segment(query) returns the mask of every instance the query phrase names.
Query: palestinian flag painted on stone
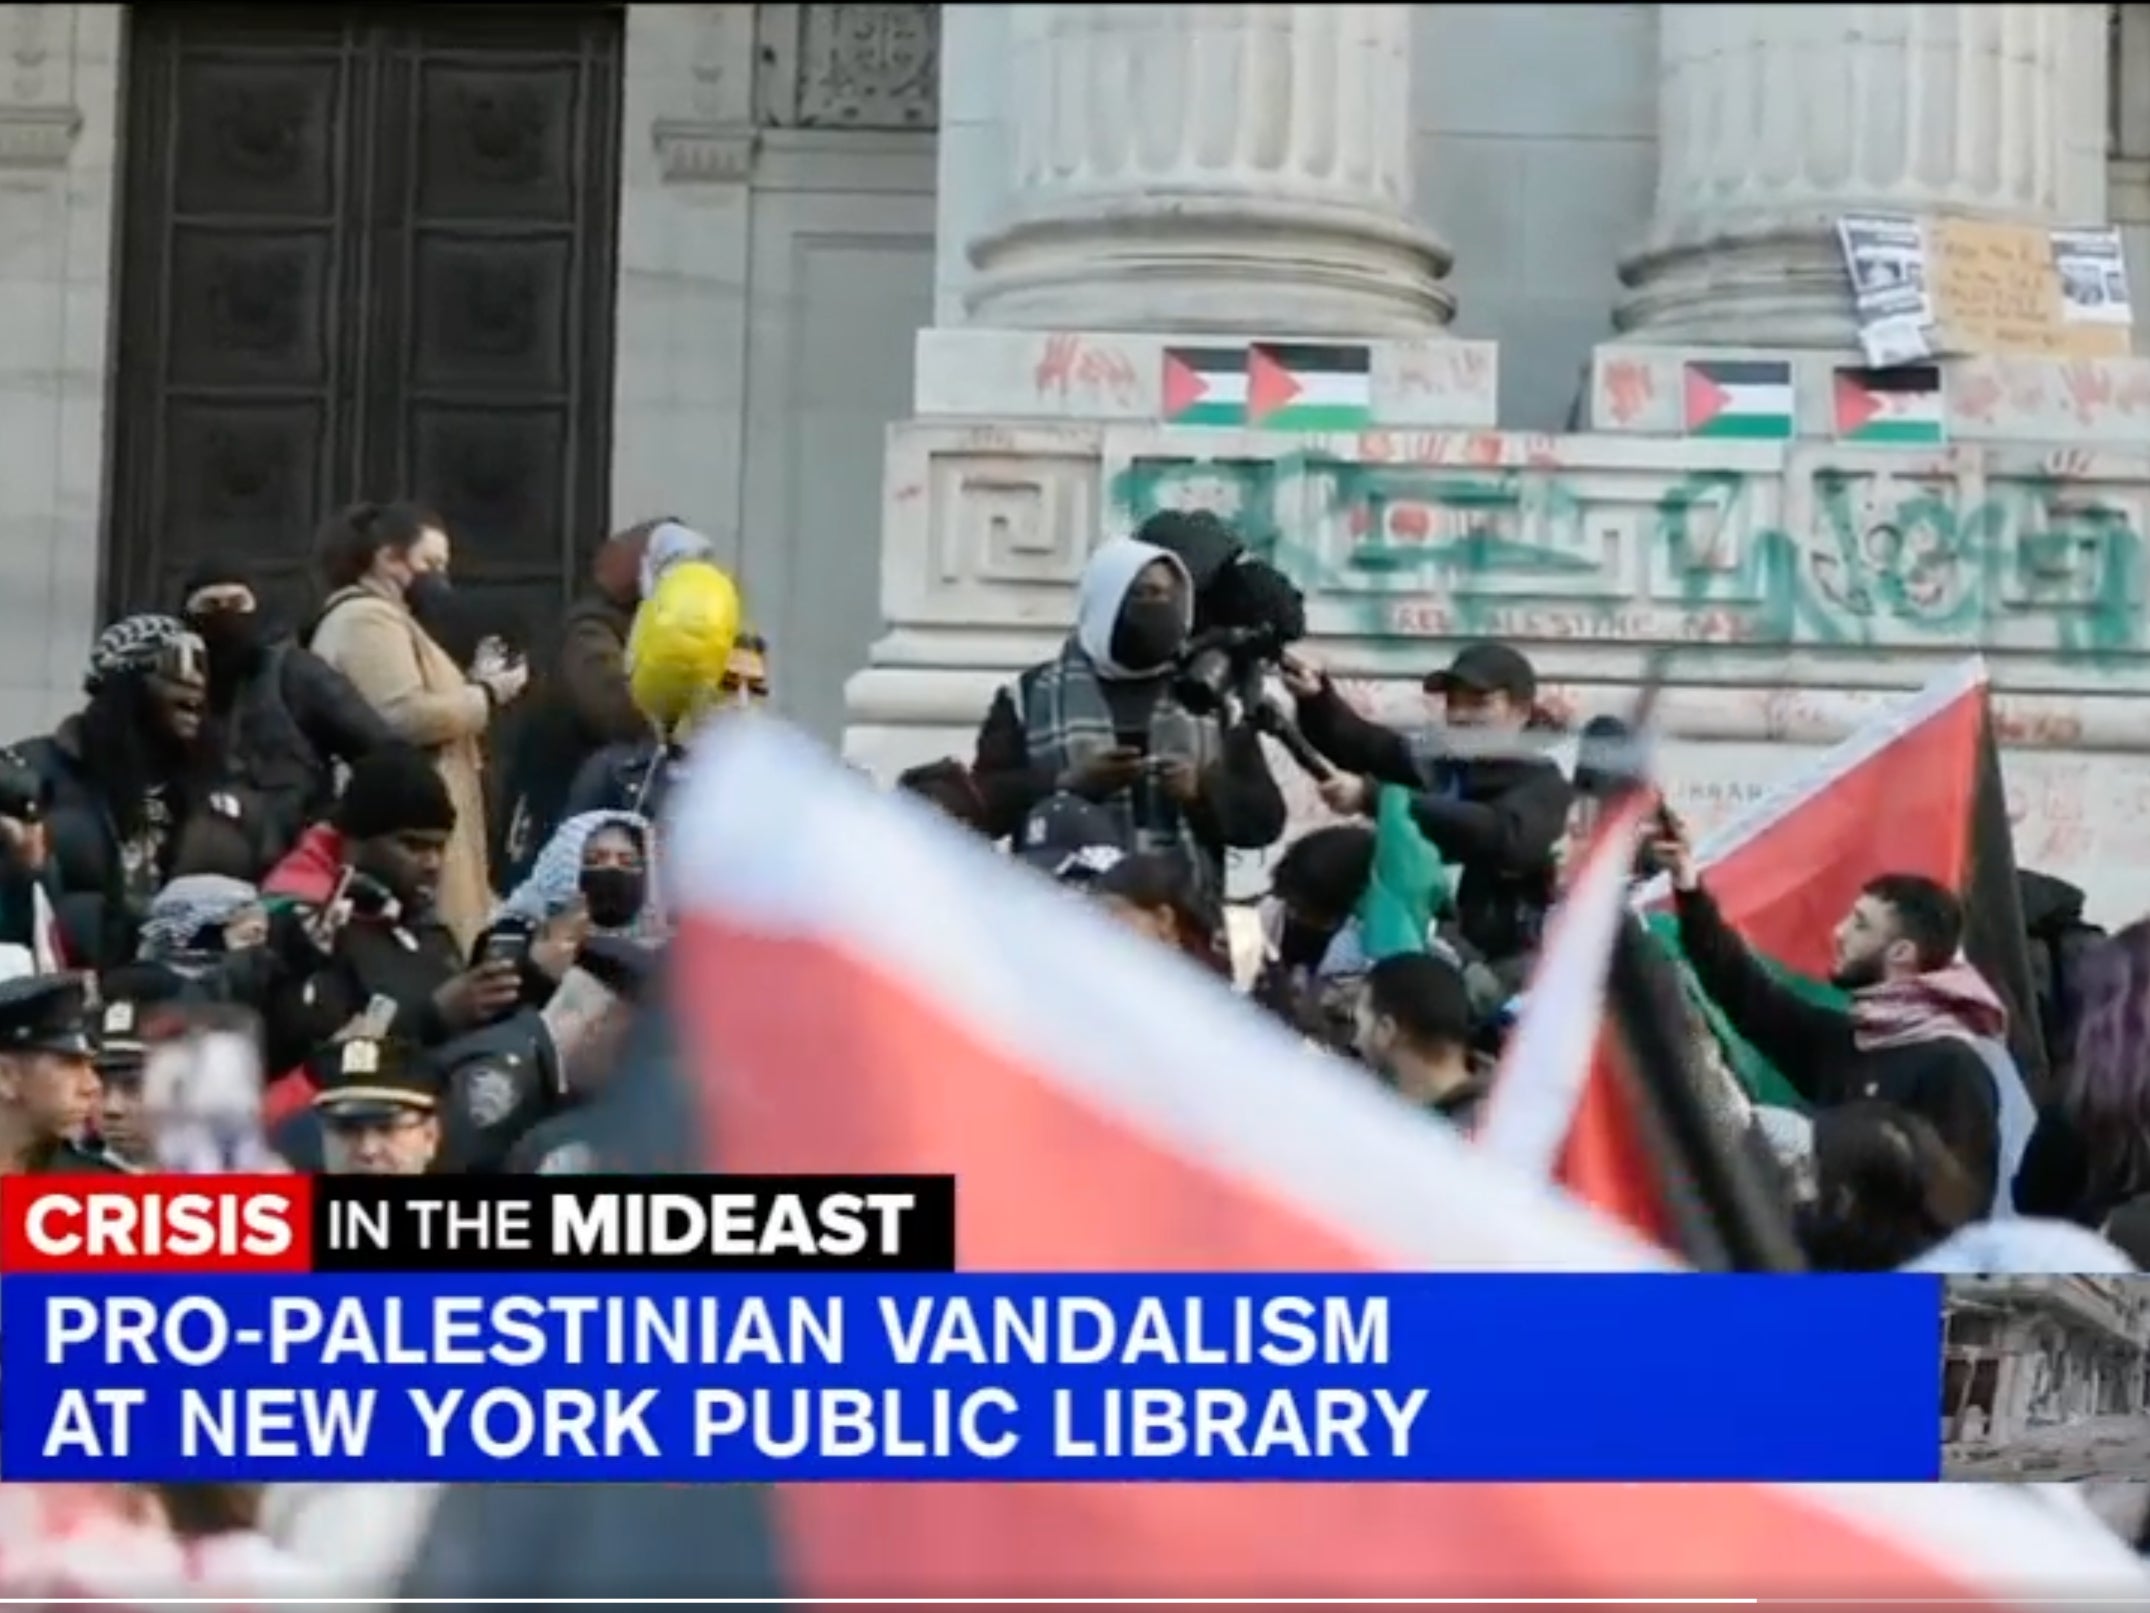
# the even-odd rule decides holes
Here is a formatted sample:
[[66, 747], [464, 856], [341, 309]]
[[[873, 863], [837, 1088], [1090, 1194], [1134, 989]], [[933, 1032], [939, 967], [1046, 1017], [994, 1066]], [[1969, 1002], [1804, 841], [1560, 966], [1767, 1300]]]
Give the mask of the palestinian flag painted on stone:
[[1687, 435], [1714, 439], [1787, 440], [1794, 436], [1796, 402], [1790, 361], [1777, 360], [1715, 360], [1689, 362], [1685, 367], [1684, 406]]
[[[1926, 688], [1880, 712], [1819, 759], [1722, 826], [1697, 848], [1699, 863], [1725, 917], [1756, 950], [1801, 975], [1824, 981], [1832, 969], [1832, 932], [1869, 880], [1884, 873], [1915, 873], [1934, 879], [1958, 893], [1966, 911], [1966, 953], [2009, 1007], [2011, 1050], [2033, 1096], [2043, 1089], [2045, 1072], [2003, 786], [1990, 715], [1988, 673], [1975, 657], [1936, 677]], [[1663, 901], [1662, 885], [1645, 894]]]
[[1938, 366], [1926, 365], [1879, 370], [1846, 368], [1835, 371], [1834, 390], [1835, 431], [1841, 441], [1915, 445], [1942, 443], [1945, 439], [1945, 415], [1941, 373]]
[[1249, 423], [1249, 350], [1243, 346], [1219, 347], [1172, 347], [1164, 351], [1161, 390], [1163, 420], [1169, 425], [1208, 427], [1242, 427]]
[[1250, 424], [1263, 429], [1315, 432], [1360, 430], [1371, 419], [1371, 354], [1366, 346], [1263, 343], [1252, 346], [1248, 356], [1248, 415]]
[[[808, 739], [758, 718], [711, 733], [667, 828], [682, 929], [671, 958], [676, 1030], [652, 1010], [616, 1087], [660, 1169], [666, 1141], [692, 1140], [713, 1167], [778, 1171], [955, 1171], [959, 1180], [959, 1254], [966, 1269], [1013, 1271], [1618, 1271], [1658, 1267], [1649, 1248], [1320, 1058], [1247, 1006], [916, 806], [873, 791]], [[2150, 1596], [2145, 1567], [2083, 1510], [2009, 1486], [1045, 1484], [455, 1486], [442, 1498], [403, 1597], [622, 1596], [1075, 1598], [1321, 1596], [1585, 1597], [1644, 1587], [1664, 1596], [1869, 1597], [2041, 1608], [2062, 1591], [2138, 1601]]]

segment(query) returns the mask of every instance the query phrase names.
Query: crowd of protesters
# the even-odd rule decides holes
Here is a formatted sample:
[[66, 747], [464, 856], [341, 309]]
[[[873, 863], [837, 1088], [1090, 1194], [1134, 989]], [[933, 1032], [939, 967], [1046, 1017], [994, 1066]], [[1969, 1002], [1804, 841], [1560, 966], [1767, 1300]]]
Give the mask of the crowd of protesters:
[[[1621, 721], [1596, 718], [1564, 747], [1524, 653], [1500, 642], [1467, 643], [1424, 677], [1429, 721], [1410, 733], [1367, 719], [1303, 646], [1276, 654], [1264, 692], [1217, 706], [1189, 687], [1190, 656], [1249, 613], [1228, 595], [1254, 595], [1290, 619], [1289, 585], [1203, 515], [1169, 513], [1096, 550], [1081, 580], [1074, 629], [1056, 656], [1013, 679], [984, 718], [971, 762], [950, 758], [906, 773], [902, 784], [1068, 888], [1091, 895], [1430, 1112], [1467, 1128], [1475, 1122], [1572, 857], [1631, 778], [1637, 743]], [[1959, 894], [1920, 874], [1884, 871], [1872, 878], [1829, 935], [1830, 977], [1803, 982], [1752, 948], [1722, 915], [1680, 819], [1660, 807], [1634, 878], [1669, 881], [1667, 913], [1654, 927], [1688, 1010], [1678, 1031], [1707, 1110], [1761, 1160], [1812, 1269], [1863, 1271], [1972, 1256], [2001, 1222], [2074, 1223], [2054, 1259], [2150, 1257], [2150, 922], [2109, 937], [2082, 921], [2083, 893], [2035, 872], [2019, 876], [2025, 951], [2037, 974], [2037, 1012], [2051, 1063], [2033, 1087], [2010, 1051], [2004, 1000], [1965, 954], [1967, 916]], [[1222, 872], [1229, 853], [1277, 847], [1287, 832], [1269, 710], [1282, 703], [1333, 820], [1295, 838], [1272, 858], [1253, 945], [1238, 945]]]
[[[202, 567], [163, 614], [127, 616], [97, 636], [77, 712], [0, 753], [0, 1169], [28, 1172], [270, 1168], [353, 1174], [600, 1172], [609, 1167], [600, 1101], [667, 935], [658, 823], [694, 730], [770, 696], [769, 647], [735, 620], [703, 689], [679, 708], [655, 712], [634, 683], [637, 619], [678, 567], [710, 567], [710, 543], [679, 521], [652, 521], [606, 541], [541, 670], [455, 592], [453, 533], [414, 504], [340, 510], [320, 537], [321, 601], [305, 621], [280, 624], [238, 567]], [[1476, 1127], [1565, 880], [1607, 805], [1634, 785], [1635, 736], [1605, 718], [1586, 726], [1564, 767], [1528, 656], [1497, 641], [1461, 645], [1425, 676], [1430, 721], [1409, 733], [1362, 716], [1308, 649], [1299, 594], [1211, 517], [1172, 513], [1093, 552], [1061, 648], [1009, 681], [984, 713], [973, 754], [912, 769], [898, 783], [1152, 946], [1173, 951], [1440, 1123]], [[1661, 807], [1634, 876], [1669, 884], [1660, 940], [1682, 990], [1677, 1034], [1713, 1125], [1762, 1163], [1811, 1269], [1873, 1272], [1936, 1259], [2012, 1219], [2072, 1225], [2121, 1263], [2150, 1254], [2150, 922], [2106, 937], [2081, 921], [2081, 892], [2026, 874], [2021, 900], [2053, 1070], [2033, 1094], [2009, 1049], [2003, 1000], [1967, 956], [1959, 895], [1914, 873], [1874, 877], [1834, 928], [1828, 981], [1792, 980], [1726, 921], [1679, 819]], [[262, 1497], [223, 1486], [174, 1486], [154, 1500], [178, 1531], [207, 1537], [262, 1522]], [[251, 1130], [173, 1127], [174, 1092], [236, 1081], [260, 1094]], [[1333, 821], [1289, 839], [1281, 766], [1305, 767]], [[1251, 908], [1228, 891], [1235, 853], [1267, 861], [1267, 890]]]
[[[629, 680], [637, 610], [674, 567], [709, 561], [709, 542], [676, 520], [646, 522], [603, 543], [541, 675], [454, 590], [454, 535], [415, 504], [361, 505], [331, 516], [319, 540], [320, 601], [304, 621], [278, 624], [240, 568], [202, 566], [163, 615], [127, 616], [97, 636], [79, 711], [0, 757], [0, 938], [15, 959], [0, 995], [0, 1119], [13, 1168], [141, 1168], [157, 1162], [136, 1115], [148, 1054], [172, 1027], [244, 1011], [266, 1082], [268, 1145], [295, 1168], [340, 1171], [568, 1169], [588, 1154], [548, 1121], [575, 1106], [653, 969], [665, 932], [655, 830], [691, 721], [647, 712]], [[1439, 1116], [1471, 1125], [1561, 888], [1564, 864], [1625, 780], [1626, 729], [1599, 718], [1560, 764], [1530, 659], [1502, 642], [1464, 644], [1425, 677], [1431, 721], [1409, 733], [1362, 716], [1308, 650], [1300, 595], [1213, 517], [1173, 512], [1097, 548], [1082, 574], [1071, 632], [1055, 654], [1011, 679], [985, 711], [972, 756], [914, 769], [900, 782], [1051, 879], [1083, 891]], [[1770, 1145], [1816, 1266], [1902, 1265], [1976, 1222], [2018, 1214], [2071, 1221], [2133, 1245], [2150, 1209], [2150, 1122], [2139, 1046], [2150, 967], [2143, 925], [2108, 938], [2080, 922], [2081, 894], [2035, 874], [2024, 877], [2025, 945], [2042, 963], [2041, 1018], [2055, 1068], [2032, 1088], [2010, 1054], [2004, 1002], [1964, 953], [1965, 913], [1955, 892], [1908, 872], [1876, 876], [1835, 928], [1833, 979], [1801, 984], [1753, 951], [1721, 914], [1678, 820], [1662, 810], [1636, 877], [1671, 876], [1664, 940], [1687, 990], [1686, 1042], [1717, 1114]], [[767, 645], [740, 629], [693, 721], [768, 698]], [[1236, 948], [1226, 869], [1235, 852], [1271, 859], [1257, 942]], [[1290, 841], [1278, 766], [1306, 766], [1333, 821]]]
[[[303, 621], [280, 622], [241, 568], [205, 565], [186, 580], [168, 614], [132, 614], [97, 635], [77, 713], [0, 753], [0, 1146], [10, 1170], [142, 1170], [171, 1162], [141, 1118], [144, 1089], [239, 1044], [260, 1070], [263, 1150], [293, 1169], [364, 1173], [542, 1168], [523, 1144], [550, 1145], [556, 1170], [577, 1159], [574, 1127], [552, 1124], [586, 1098], [652, 970], [665, 927], [651, 869], [662, 787], [689, 724], [652, 721], [631, 697], [626, 649], [637, 605], [672, 567], [709, 558], [708, 540], [676, 521], [647, 522], [604, 543], [544, 674], [453, 585], [454, 541], [446, 523], [413, 504], [357, 504], [330, 517], [319, 538], [320, 603]], [[694, 718], [767, 697], [766, 647], [744, 630]]]

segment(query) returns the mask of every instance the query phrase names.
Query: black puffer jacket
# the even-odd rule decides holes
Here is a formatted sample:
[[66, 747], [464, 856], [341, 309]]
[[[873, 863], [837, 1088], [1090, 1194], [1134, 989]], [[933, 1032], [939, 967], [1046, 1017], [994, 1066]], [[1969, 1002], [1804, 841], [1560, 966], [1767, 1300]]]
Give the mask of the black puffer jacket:
[[167, 787], [164, 804], [169, 826], [163, 836], [157, 866], [130, 870], [123, 859], [121, 826], [105, 787], [88, 760], [90, 743], [81, 714], [64, 719], [51, 734], [23, 742], [12, 748], [43, 782], [48, 857], [43, 874], [71, 960], [81, 967], [101, 969], [131, 960], [149, 900], [171, 875], [184, 827], [194, 811], [196, 790], [176, 782]]
[[624, 647], [633, 622], [634, 608], [594, 590], [570, 607], [563, 624], [562, 645], [556, 666], [540, 688], [515, 736], [493, 856], [502, 889], [511, 889], [528, 875], [544, 845], [572, 809], [567, 805], [573, 783], [589, 757], [613, 745], [641, 745], [649, 733], [650, 723], [633, 707], [624, 672]]
[[225, 771], [250, 802], [264, 868], [283, 858], [307, 826], [326, 816], [336, 794], [335, 763], [351, 765], [395, 740], [389, 726], [342, 673], [294, 641], [287, 640], [268, 646], [255, 670], [236, 687], [229, 703], [209, 715], [211, 752], [222, 757]]
[[1456, 926], [1464, 940], [1496, 971], [1534, 950], [1555, 888], [1554, 848], [1564, 828], [1573, 791], [1554, 760], [1536, 755], [1422, 760], [1405, 734], [1370, 721], [1352, 709], [1331, 682], [1317, 696], [1299, 701], [1299, 727], [1315, 748], [1343, 769], [1414, 790], [1413, 817], [1422, 834], [1459, 872], [1454, 897]]

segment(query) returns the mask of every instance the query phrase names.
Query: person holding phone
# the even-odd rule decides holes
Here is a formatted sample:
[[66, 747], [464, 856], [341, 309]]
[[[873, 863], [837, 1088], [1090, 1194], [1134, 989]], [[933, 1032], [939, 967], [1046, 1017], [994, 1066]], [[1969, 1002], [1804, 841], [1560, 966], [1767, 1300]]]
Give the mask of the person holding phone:
[[515, 963], [488, 957], [466, 966], [464, 950], [437, 913], [442, 872], [457, 819], [456, 806], [427, 755], [415, 748], [398, 746], [374, 753], [353, 770], [331, 821], [302, 837], [299, 848], [265, 881], [265, 895], [298, 903], [295, 914], [287, 908], [279, 953], [288, 960], [289, 977], [261, 1003], [269, 1068], [290, 1069], [378, 1003], [387, 1007], [380, 1035], [431, 1047], [511, 1011], [521, 994]]
[[664, 929], [654, 898], [649, 867], [654, 831], [648, 818], [629, 812], [602, 811], [579, 814], [564, 821], [545, 846], [531, 872], [504, 900], [479, 944], [478, 955], [512, 960], [522, 972], [524, 1005], [533, 1007], [548, 1000], [569, 968], [583, 942], [596, 935], [654, 940]]
[[997, 695], [980, 728], [972, 774], [983, 804], [983, 829], [997, 840], [1016, 835], [1034, 809], [1056, 792], [1067, 792], [1103, 808], [1115, 819], [1125, 850], [1179, 854], [1205, 906], [1221, 905], [1226, 849], [1266, 847], [1285, 832], [1286, 808], [1253, 729], [1193, 715], [1172, 693], [1173, 675], [1194, 621], [1193, 581], [1185, 563], [1163, 547], [1119, 538], [1097, 548], [1086, 565], [1078, 591], [1076, 625], [1055, 657], [1028, 669]]
[[401, 741], [427, 751], [453, 799], [456, 819], [439, 876], [438, 915], [466, 949], [476, 938], [491, 906], [483, 742], [495, 714], [518, 699], [528, 680], [528, 667], [499, 657], [471, 672], [426, 629], [427, 620], [438, 621], [450, 592], [451, 541], [441, 519], [410, 504], [354, 504], [331, 517], [322, 529], [320, 562], [324, 581], [331, 590], [309, 637], [309, 648], [348, 679]]

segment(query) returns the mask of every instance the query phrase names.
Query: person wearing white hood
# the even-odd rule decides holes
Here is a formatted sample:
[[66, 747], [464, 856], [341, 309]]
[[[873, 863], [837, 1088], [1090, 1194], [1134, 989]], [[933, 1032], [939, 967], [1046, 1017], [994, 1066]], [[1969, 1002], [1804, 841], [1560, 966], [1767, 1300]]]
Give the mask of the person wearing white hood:
[[1187, 567], [1167, 550], [1131, 539], [1114, 539], [1092, 553], [1079, 584], [1075, 627], [1056, 656], [1027, 670], [998, 693], [979, 730], [973, 773], [984, 808], [982, 829], [995, 839], [1016, 835], [1033, 809], [1062, 790], [1096, 803], [1112, 815], [1127, 850], [1181, 853], [1207, 906], [1221, 903], [1226, 848], [1258, 849], [1274, 843], [1285, 832], [1286, 808], [1253, 729], [1193, 715], [1171, 693], [1174, 662], [1190, 637], [1195, 606]]

